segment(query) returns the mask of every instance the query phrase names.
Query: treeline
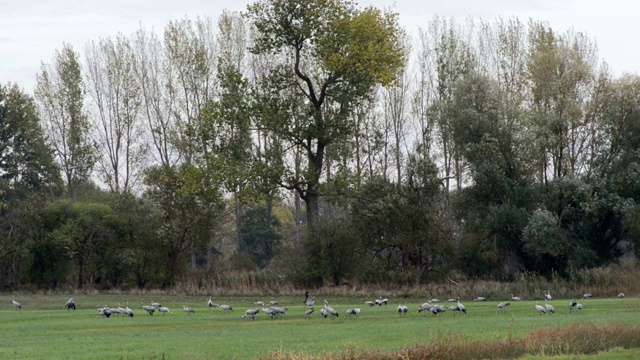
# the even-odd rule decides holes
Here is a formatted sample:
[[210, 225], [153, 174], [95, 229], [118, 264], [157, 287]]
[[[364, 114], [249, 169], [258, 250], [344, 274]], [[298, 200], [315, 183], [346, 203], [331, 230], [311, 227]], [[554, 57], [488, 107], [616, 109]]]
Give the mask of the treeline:
[[241, 14], [225, 12], [215, 21], [205, 18], [176, 20], [167, 24], [162, 37], [148, 30], [89, 42], [81, 54], [66, 43], [39, 72], [33, 97], [11, 83], [0, 87], [0, 282], [3, 287], [110, 287], [168, 288], [187, 280], [200, 284], [233, 271], [259, 271], [298, 286], [340, 285], [344, 283], [411, 284], [466, 277], [511, 280], [524, 271], [569, 278], [575, 270], [612, 264], [624, 256], [637, 256], [640, 246], [640, 78], [634, 74], [615, 77], [598, 57], [595, 43], [580, 32], [557, 33], [544, 22], [509, 19], [490, 23], [433, 18], [411, 35], [398, 25], [398, 14], [358, 6], [348, 0], [315, 2], [260, 0]]

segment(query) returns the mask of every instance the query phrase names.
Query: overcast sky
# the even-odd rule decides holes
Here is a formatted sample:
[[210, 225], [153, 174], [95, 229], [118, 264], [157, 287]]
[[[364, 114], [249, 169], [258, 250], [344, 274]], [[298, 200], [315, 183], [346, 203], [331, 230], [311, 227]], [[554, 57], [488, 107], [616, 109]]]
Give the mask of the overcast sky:
[[[17, 83], [29, 93], [33, 90], [41, 62], [50, 63], [55, 50], [62, 48], [63, 42], [70, 43], [77, 52], [82, 52], [87, 41], [114, 36], [119, 32], [129, 35], [141, 27], [161, 32], [169, 21], [186, 17], [194, 19], [198, 16], [210, 16], [215, 20], [223, 10], [244, 11], [251, 0], [0, 0], [2, 12], [0, 19], [0, 84]], [[547, 21], [555, 31], [563, 32], [569, 29], [586, 33], [598, 45], [599, 57], [609, 64], [614, 74], [620, 75], [624, 72], [640, 73], [640, 22], [636, 19], [640, 11], [640, 2], [633, 0], [381, 0], [359, 0], [360, 5], [370, 4], [380, 7], [393, 7], [400, 15], [400, 23], [410, 32], [414, 32], [420, 27], [424, 27], [436, 15], [461, 21], [468, 17], [490, 21], [498, 17], [504, 18], [519, 17], [525, 24], [528, 19]]]

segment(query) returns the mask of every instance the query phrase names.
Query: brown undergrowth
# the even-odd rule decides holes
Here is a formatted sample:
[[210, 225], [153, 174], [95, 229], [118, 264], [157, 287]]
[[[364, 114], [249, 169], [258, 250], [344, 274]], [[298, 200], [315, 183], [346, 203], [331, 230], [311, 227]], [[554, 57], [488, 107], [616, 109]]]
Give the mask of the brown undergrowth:
[[509, 339], [497, 342], [476, 340], [461, 338], [453, 334], [444, 335], [426, 344], [415, 345], [388, 352], [378, 351], [359, 351], [352, 349], [336, 354], [312, 355], [279, 350], [270, 354], [266, 359], [271, 360], [380, 360], [430, 359], [451, 360], [482, 359], [516, 359], [526, 355], [545, 356], [592, 354], [614, 348], [640, 348], [640, 327], [636, 325], [632, 327], [618, 324], [595, 325], [586, 323], [582, 323], [565, 327], [554, 327], [536, 330], [527, 336], [515, 339]]

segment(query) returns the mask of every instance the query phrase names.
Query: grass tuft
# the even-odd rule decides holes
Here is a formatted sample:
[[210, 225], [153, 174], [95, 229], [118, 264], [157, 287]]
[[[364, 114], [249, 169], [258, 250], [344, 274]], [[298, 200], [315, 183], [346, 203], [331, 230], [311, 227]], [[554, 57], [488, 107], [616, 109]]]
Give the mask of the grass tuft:
[[640, 348], [640, 328], [636, 326], [628, 326], [620, 324], [605, 324], [597, 325], [586, 323], [580, 323], [565, 327], [553, 327], [535, 330], [530, 335], [517, 339], [508, 339], [496, 342], [473, 340], [453, 334], [444, 334], [425, 345], [415, 345], [402, 348], [391, 352], [377, 351], [365, 351], [359, 352], [352, 348], [345, 350], [342, 354], [310, 355], [298, 352], [287, 352], [280, 349], [268, 355], [265, 359], [272, 360], [316, 360], [320, 359], [351, 360], [360, 360], [367, 359], [376, 360], [389, 359], [393, 360], [414, 359], [468, 360], [475, 359], [509, 359], [522, 357], [527, 355], [540, 356], [549, 356], [593, 354], [614, 349], [621, 349]]

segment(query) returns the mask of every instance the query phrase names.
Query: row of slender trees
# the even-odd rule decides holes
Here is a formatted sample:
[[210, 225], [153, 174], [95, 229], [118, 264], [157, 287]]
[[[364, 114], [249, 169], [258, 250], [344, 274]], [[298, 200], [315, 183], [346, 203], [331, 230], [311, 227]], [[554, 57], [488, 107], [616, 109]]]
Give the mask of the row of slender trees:
[[301, 285], [340, 284], [344, 281], [421, 283], [447, 276], [511, 278], [524, 271], [568, 277], [576, 269], [604, 265], [639, 252], [640, 212], [640, 79], [635, 75], [614, 76], [598, 57], [596, 44], [580, 32], [557, 33], [543, 22], [512, 19], [489, 23], [433, 18], [412, 35], [398, 25], [398, 15], [345, 0], [301, 1], [260, 0], [243, 14], [224, 12], [215, 22], [208, 18], [174, 20], [167, 25], [161, 38], [148, 30], [88, 42], [82, 56], [66, 43], [39, 72], [33, 98], [11, 83], [0, 88], [0, 280], [5, 288], [29, 284], [40, 286], [171, 286], [190, 277], [224, 276], [226, 270], [262, 269]]

